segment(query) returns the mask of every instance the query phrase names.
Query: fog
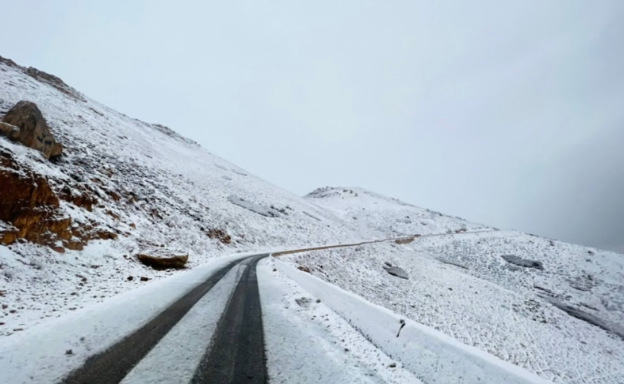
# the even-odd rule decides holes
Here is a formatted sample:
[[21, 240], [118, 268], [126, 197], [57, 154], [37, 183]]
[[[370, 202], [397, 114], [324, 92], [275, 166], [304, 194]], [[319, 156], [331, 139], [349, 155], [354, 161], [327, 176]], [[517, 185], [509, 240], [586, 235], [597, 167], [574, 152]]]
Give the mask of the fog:
[[624, 1], [585, 2], [564, 0], [486, 1], [281, 1], [251, 2], [160, 1], [52, 2], [26, 0], [0, 4], [4, 33], [0, 43], [0, 55], [56, 75], [88, 96], [138, 119], [161, 123], [199, 142], [203, 147], [300, 196], [320, 186], [359, 186], [424, 207], [502, 228], [516, 229], [566, 241], [624, 252], [624, 150]]

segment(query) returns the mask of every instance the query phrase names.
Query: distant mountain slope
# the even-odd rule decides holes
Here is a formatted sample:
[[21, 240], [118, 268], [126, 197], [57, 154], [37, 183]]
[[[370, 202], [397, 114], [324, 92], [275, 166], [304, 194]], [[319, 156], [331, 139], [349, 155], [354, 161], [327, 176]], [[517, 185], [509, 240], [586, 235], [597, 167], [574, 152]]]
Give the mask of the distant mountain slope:
[[[0, 153], [12, 169], [0, 166], [0, 172], [43, 178], [61, 204], [54, 211], [54, 225], [70, 225], [66, 230], [29, 237], [0, 248], [0, 290], [7, 309], [0, 312], [0, 335], [28, 326], [36, 318], [92, 301], [139, 284], [138, 275], [149, 277], [162, 276], [136, 262], [135, 255], [150, 248], [168, 248], [190, 255], [188, 265], [193, 266], [222, 253], [266, 247], [285, 247], [289, 245], [320, 244], [359, 239], [359, 235], [337, 217], [297, 196], [287, 192], [212, 154], [166, 127], [133, 119], [88, 98], [55, 77], [32, 68], [24, 68], [9, 60], [0, 57], [0, 119], [20, 100], [32, 101], [38, 106], [57, 141], [64, 145], [63, 156], [49, 162], [39, 152], [0, 136]], [[13, 223], [0, 221], [0, 232], [10, 233]], [[1, 188], [0, 199], [6, 201], [12, 192]], [[96, 295], [86, 294], [89, 289], [101, 291]], [[52, 298], [39, 294], [54, 291]], [[81, 232], [80, 228], [89, 228], [88, 236]], [[213, 129], [218, 135], [218, 127], [202, 127], [207, 130]], [[196, 125], [202, 125], [200, 116]]]
[[[352, 248], [326, 250], [285, 257], [285, 261], [310, 271], [314, 275], [421, 323], [441, 331], [467, 344], [472, 345], [557, 383], [619, 384], [624, 382], [624, 325], [624, 255], [543, 238], [515, 231], [497, 230], [426, 210], [360, 188], [321, 188], [305, 196], [308, 200], [333, 212], [363, 232], [382, 237], [440, 234], [444, 235], [419, 238], [404, 244], [382, 243]], [[405, 272], [392, 275], [389, 265], [400, 268]]]
[[371, 232], [388, 237], [420, 235], [483, 230], [492, 229], [482, 225], [472, 223], [457, 217], [447, 216], [437, 212], [422, 208], [360, 188], [325, 187], [317, 189], [305, 196], [307, 200], [331, 211], [362, 232]]

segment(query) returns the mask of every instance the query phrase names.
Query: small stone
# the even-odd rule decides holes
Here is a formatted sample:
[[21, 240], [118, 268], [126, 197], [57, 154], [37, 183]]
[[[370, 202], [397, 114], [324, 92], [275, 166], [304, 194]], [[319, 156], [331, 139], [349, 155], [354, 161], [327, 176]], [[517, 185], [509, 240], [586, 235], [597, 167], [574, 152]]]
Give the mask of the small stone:
[[145, 282], [150, 280], [150, 278], [143, 276], [141, 278], [140, 276], [140, 281]]
[[390, 364], [389, 365], [390, 368], [395, 368], [396, 367], [396, 363], [392, 363]]
[[317, 303], [321, 303], [321, 299], [317, 299], [316, 302]]
[[71, 349], [69, 349], [65, 351], [65, 354], [68, 355], [73, 355], [73, 350]]
[[127, 279], [127, 281], [131, 281], [135, 278], [133, 276], [129, 276]]

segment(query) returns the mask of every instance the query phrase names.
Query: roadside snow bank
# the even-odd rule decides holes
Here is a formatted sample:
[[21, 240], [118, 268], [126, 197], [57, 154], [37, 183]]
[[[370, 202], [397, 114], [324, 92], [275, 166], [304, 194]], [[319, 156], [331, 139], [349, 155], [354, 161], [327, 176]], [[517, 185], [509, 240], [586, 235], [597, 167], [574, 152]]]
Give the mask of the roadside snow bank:
[[371, 303], [356, 295], [321, 280], [307, 273], [302, 272], [283, 262], [275, 259], [275, 264], [279, 270], [291, 278], [310, 293], [318, 298], [348, 321], [387, 354], [402, 362], [405, 367], [425, 382], [432, 384], [467, 383], [546, 384], [550, 382], [516, 366], [501, 360], [476, 348], [465, 345], [454, 339], [431, 328], [402, 317], [383, 307]]
[[20, 384], [25, 383], [52, 383], [58, 381], [69, 372], [81, 366], [89, 356], [105, 350], [112, 345], [143, 325], [180, 297], [197, 285], [204, 281], [219, 269], [234, 261], [239, 260], [257, 253], [248, 253], [219, 257], [204, 265], [125, 293], [71, 314], [42, 323], [23, 332], [0, 340], [0, 383]]

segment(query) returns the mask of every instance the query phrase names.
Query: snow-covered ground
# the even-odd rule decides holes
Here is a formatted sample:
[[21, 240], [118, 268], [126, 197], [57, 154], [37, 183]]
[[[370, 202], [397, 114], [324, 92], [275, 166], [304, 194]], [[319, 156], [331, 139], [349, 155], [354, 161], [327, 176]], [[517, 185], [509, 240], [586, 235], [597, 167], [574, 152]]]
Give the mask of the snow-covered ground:
[[[222, 255], [422, 235], [411, 242], [388, 242], [283, 256], [279, 259], [291, 265], [308, 267], [313, 275], [394, 313], [415, 327], [428, 327], [461, 343], [557, 383], [624, 384], [624, 342], [619, 335], [624, 323], [624, 256], [511, 231], [504, 231], [438, 213], [358, 188], [321, 188], [301, 199], [217, 157], [166, 127], [145, 123], [111, 110], [70, 88], [54, 86], [31, 76], [22, 68], [0, 59], [0, 117], [19, 100], [31, 100], [39, 106], [66, 155], [49, 163], [39, 153], [0, 137], [0, 150], [8, 152], [24, 168], [45, 176], [56, 193], [69, 189], [73, 201], [61, 200], [60, 213], [72, 218], [74, 225], [106, 228], [120, 234], [116, 240], [93, 240], [81, 250], [52, 251], [49, 247], [22, 242], [0, 247], [0, 366], [0, 378], [24, 378], [10, 383], [27, 382], [34, 371], [44, 376], [35, 376], [47, 383], [134, 328], [228, 259]], [[274, 261], [262, 261], [257, 268], [263, 304], [270, 377], [277, 382], [292, 382], [297, 369], [327, 368], [329, 382], [417, 382], [422, 378], [392, 357], [348, 324], [356, 319], [332, 309], [275, 268]], [[154, 271], [137, 262], [136, 254], [153, 247], [178, 250], [189, 255], [187, 272]], [[220, 305], [237, 278], [235, 271], [214, 292], [209, 306], [200, 305], [187, 314], [176, 333]], [[405, 270], [408, 280], [388, 274], [389, 265]], [[78, 203], [84, 194], [96, 200], [91, 210]], [[507, 262], [518, 257], [537, 268], [526, 268]], [[162, 346], [151, 354], [152, 361], [162, 361]], [[210, 333], [215, 321], [212, 317], [199, 332]], [[299, 382], [315, 382], [313, 373], [299, 377]], [[296, 363], [306, 356], [312, 365], [303, 368]], [[188, 351], [190, 361], [199, 355], [198, 348]], [[160, 292], [159, 304], [147, 299]], [[586, 314], [580, 319], [569, 314], [575, 311]], [[176, 346], [177, 336], [166, 341]], [[0, 221], [0, 231], [10, 226]]]
[[61, 213], [72, 218], [74, 225], [101, 227], [121, 234], [116, 241], [93, 241], [81, 251], [66, 249], [62, 255], [47, 247], [26, 243], [16, 243], [8, 247], [0, 246], [0, 337], [19, 332], [49, 317], [56, 317], [81, 306], [148, 283], [139, 281], [140, 276], [156, 279], [168, 276], [169, 272], [155, 272], [136, 262], [135, 255], [149, 248], [164, 246], [189, 254], [188, 267], [198, 266], [217, 256], [233, 252], [278, 247], [327, 244], [362, 239], [357, 232], [334, 215], [211, 154], [197, 144], [160, 125], [146, 123], [121, 114], [66, 87], [67, 92], [29, 76], [23, 68], [0, 59], [0, 118], [19, 100], [30, 100], [38, 105], [57, 139], [64, 145], [64, 156], [57, 162], [48, 162], [36, 151], [0, 137], [0, 149], [11, 153], [19, 164], [47, 177], [56, 193], [68, 187], [72, 196], [88, 195], [97, 200], [91, 211], [61, 199]]
[[[367, 218], [365, 222], [360, 216], [353, 220], [387, 234], [424, 234], [435, 226], [435, 231], [446, 235], [417, 238], [409, 244], [379, 243], [352, 248], [332, 249], [280, 257], [290, 265], [308, 267], [313, 275], [443, 333], [557, 383], [624, 383], [624, 342], [620, 336], [624, 317], [624, 255], [550, 240], [518, 232], [491, 230], [446, 216], [439, 216], [440, 220], [434, 224], [421, 222], [406, 230], [397, 230], [397, 218], [414, 217], [419, 209], [360, 189], [338, 188], [338, 193], [331, 193], [326, 197], [311, 197], [318, 205], [333, 210], [343, 218], [361, 211]], [[610, 331], [574, 317], [552, 305], [551, 299], [598, 318]], [[502, 259], [505, 254], [540, 262], [544, 269], [519, 267]], [[389, 275], [386, 263], [402, 268], [409, 276], [408, 280]], [[455, 231], [464, 224], [468, 233]], [[486, 231], [470, 234], [473, 229]]]
[[448, 216], [441, 213], [422, 208], [360, 188], [325, 187], [316, 190], [305, 196], [307, 200], [334, 213], [357, 229], [359, 233], [369, 233], [373, 236], [390, 237], [437, 234], [453, 232], [493, 230], [483, 225], [472, 223], [457, 217]]

